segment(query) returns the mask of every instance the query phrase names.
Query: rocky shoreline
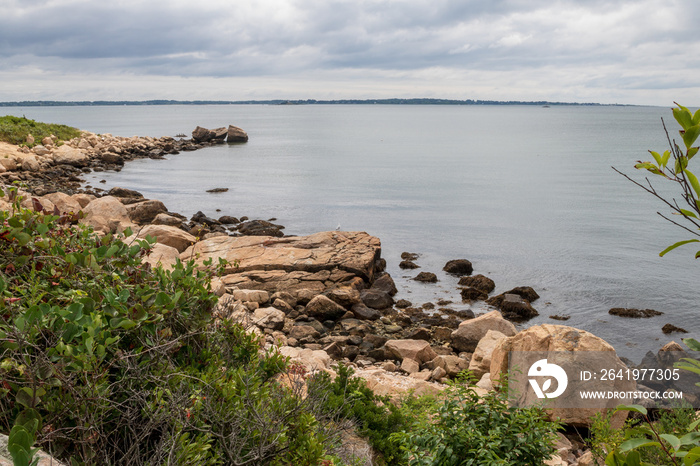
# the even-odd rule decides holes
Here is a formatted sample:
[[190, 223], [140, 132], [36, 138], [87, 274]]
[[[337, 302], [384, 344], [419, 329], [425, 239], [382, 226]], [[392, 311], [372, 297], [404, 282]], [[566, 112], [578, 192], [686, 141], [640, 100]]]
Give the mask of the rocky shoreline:
[[[99, 188], [81, 187], [81, 175], [91, 171], [120, 170], [125, 162], [139, 158], [162, 158], [167, 154], [199, 149], [228, 140], [243, 143], [248, 137], [240, 128], [232, 127], [213, 130], [198, 127], [189, 141], [170, 138], [125, 138], [87, 133], [58, 147], [50, 137], [32, 149], [0, 144], [0, 185], [18, 181], [26, 185], [25, 207], [59, 213], [84, 212], [80, 222], [90, 225], [100, 234], [133, 230], [132, 239], [152, 236], [158, 241], [144, 261], [168, 267], [176, 261], [193, 259], [202, 267], [207, 260], [226, 260], [225, 273], [213, 281], [213, 291], [221, 297], [214, 317], [239, 322], [263, 338], [268, 348], [276, 347], [283, 354], [312, 370], [332, 371], [337, 361], [352, 366], [376, 393], [397, 397], [412, 391], [416, 395], [441, 392], [448, 380], [467, 368], [478, 378], [478, 390], [491, 390], [507, 368], [507, 351], [615, 351], [607, 342], [585, 331], [561, 325], [538, 325], [519, 332], [512, 322], [524, 321], [538, 314], [532, 303], [540, 297], [531, 287], [519, 287], [489, 298], [496, 285], [484, 275], [472, 275], [472, 264], [464, 258], [446, 262], [444, 270], [458, 278], [463, 301], [484, 301], [495, 309], [477, 317], [472, 311], [453, 311], [448, 302], [428, 303], [418, 306], [404, 299], [396, 300], [397, 290], [392, 277], [386, 272], [379, 239], [364, 232], [329, 231], [300, 237], [284, 235], [283, 228], [272, 220], [254, 220], [224, 216], [215, 220], [199, 212], [189, 219], [169, 211], [161, 201], [145, 199], [138, 191], [116, 188], [106, 192]], [[560, 454], [547, 465], [594, 464], [582, 443], [560, 436]], [[571, 427], [589, 427], [593, 415], [601, 409], [560, 410], [549, 413]], [[668, 351], [684, 351], [673, 341], [652, 357], [658, 363]], [[416, 254], [405, 252], [400, 267], [406, 269], [415, 268]], [[420, 272], [415, 279], [430, 282], [435, 274]], [[0, 208], [9, 209], [6, 199], [0, 199]], [[628, 391], [639, 387], [619, 387]]]

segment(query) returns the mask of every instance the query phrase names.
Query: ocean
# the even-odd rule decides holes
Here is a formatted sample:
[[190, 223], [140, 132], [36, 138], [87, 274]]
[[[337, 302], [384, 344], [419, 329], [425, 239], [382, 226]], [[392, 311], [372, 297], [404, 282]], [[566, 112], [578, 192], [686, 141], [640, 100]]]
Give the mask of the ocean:
[[[441, 272], [447, 260], [463, 258], [472, 261], [475, 271], [493, 278], [497, 294], [517, 286], [532, 286], [542, 297], [532, 304], [541, 314], [521, 327], [545, 323], [563, 324], [587, 330], [611, 343], [621, 355], [638, 361], [645, 353], [686, 336], [700, 338], [698, 283], [700, 264], [693, 259], [696, 249], [688, 245], [660, 258], [657, 254], [668, 245], [691, 236], [655, 214], [668, 212], [663, 204], [613, 171], [613, 166], [643, 182], [645, 174], [632, 168], [636, 161], [650, 159], [647, 149], [663, 151], [667, 145], [660, 118], [678, 136], [670, 108], [599, 106], [469, 106], [339, 105], [181, 105], [171, 106], [42, 107], [5, 108], [0, 112], [122, 136], [188, 136], [197, 125], [212, 128], [233, 124], [246, 130], [251, 138], [247, 144], [224, 145], [168, 156], [168, 161], [144, 159], [128, 163], [121, 172], [88, 173], [87, 183], [106, 189], [116, 186], [135, 189], [166, 204], [170, 210], [190, 216], [199, 210], [210, 216], [231, 215], [265, 219], [276, 218], [288, 234], [302, 235], [324, 230], [363, 230], [382, 239], [382, 254], [399, 289], [398, 299], [407, 299], [417, 305], [442, 299], [454, 301], [449, 307], [484, 312], [483, 303], [462, 304], [456, 278]], [[612, 307], [652, 308], [665, 314], [651, 319], [625, 319], [607, 314]], [[418, 253], [420, 269], [405, 271], [398, 268], [402, 251]], [[439, 283], [421, 284], [411, 279], [421, 271], [436, 272]], [[664, 335], [660, 329], [666, 322], [686, 329], [691, 333]], [[563, 323], [548, 318], [555, 314], [571, 316]], [[211, 188], [229, 188], [228, 193], [206, 193]], [[660, 183], [661, 192], [675, 193]]]

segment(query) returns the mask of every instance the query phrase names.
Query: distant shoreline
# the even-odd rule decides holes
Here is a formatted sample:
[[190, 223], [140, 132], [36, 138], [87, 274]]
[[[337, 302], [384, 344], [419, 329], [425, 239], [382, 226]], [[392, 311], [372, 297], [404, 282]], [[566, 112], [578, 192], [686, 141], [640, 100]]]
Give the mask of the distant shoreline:
[[301, 100], [288, 100], [282, 99], [262, 100], [226, 101], [196, 100], [192, 101], [168, 100], [124, 101], [54, 101], [44, 100], [34, 101], [0, 102], [0, 107], [26, 107], [77, 106], [147, 106], [170, 105], [249, 105], [253, 104], [264, 105], [520, 105], [543, 106], [617, 106], [624, 107], [637, 105], [565, 102], [537, 101], [509, 101], [487, 100], [463, 100], [420, 98], [404, 99], [392, 98], [390, 99], [365, 99], [317, 100], [313, 99]]

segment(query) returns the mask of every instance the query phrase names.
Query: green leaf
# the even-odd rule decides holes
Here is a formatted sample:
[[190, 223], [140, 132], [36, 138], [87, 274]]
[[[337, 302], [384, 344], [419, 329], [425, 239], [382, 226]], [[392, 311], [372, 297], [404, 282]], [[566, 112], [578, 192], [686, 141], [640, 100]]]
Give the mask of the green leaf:
[[684, 173], [688, 180], [695, 191], [698, 198], [700, 198], [700, 183], [697, 178], [693, 173], [686, 169], [685, 168]]
[[695, 146], [697, 147], [692, 147], [687, 150], [687, 154], [686, 155], [688, 158], [688, 160], [692, 159], [697, 153], [700, 149], [700, 147], [699, 147]]
[[23, 387], [17, 392], [16, 397], [16, 402], [27, 408], [33, 408], [36, 400], [34, 396], [33, 390], [27, 387]]
[[677, 449], [681, 446], [681, 442], [679, 438], [673, 435], [669, 434], [660, 434], [659, 437], [668, 442], [674, 450], [679, 450]]
[[674, 249], [683, 245], [695, 242], [700, 242], [700, 240], [694, 239], [690, 239], [692, 240], [687, 240], [678, 242], [668, 247], [660, 253], [659, 252], [660, 257], [662, 257], [667, 253]]
[[634, 411], [646, 416], [647, 415], [647, 411], [645, 407], [640, 405], [632, 404], [634, 405], [621, 405], [617, 406], [616, 411]]
[[680, 212], [684, 215], [688, 217], [695, 218], [697, 218], [696, 214], [694, 212], [684, 209], [680, 209]]
[[673, 108], [673, 116], [683, 129], [687, 130], [689, 128], [693, 126], [693, 117], [690, 112], [687, 108], [679, 105], [679, 108]]
[[695, 351], [700, 351], [700, 342], [692, 338], [686, 338], [681, 340], [683, 341], [683, 342], [690, 350]]
[[132, 320], [120, 317], [115, 317], [110, 320], [110, 326], [113, 328], [122, 328], [128, 330], [136, 326], [136, 323]]
[[665, 168], [671, 155], [670, 151], [666, 150], [663, 155], [661, 165]]
[[657, 165], [662, 165], [662, 158], [660, 154], [654, 151], [650, 151], [652, 150], [649, 151], [656, 161], [657, 163]]
[[687, 128], [681, 133], [686, 147], [686, 149], [690, 149], [700, 135], [700, 125], [694, 125], [696, 126], [691, 126]]
[[633, 438], [625, 441], [620, 445], [619, 450], [624, 452], [638, 448], [648, 446], [661, 446], [659, 442], [653, 441], [648, 440], [650, 439], [642, 438]]

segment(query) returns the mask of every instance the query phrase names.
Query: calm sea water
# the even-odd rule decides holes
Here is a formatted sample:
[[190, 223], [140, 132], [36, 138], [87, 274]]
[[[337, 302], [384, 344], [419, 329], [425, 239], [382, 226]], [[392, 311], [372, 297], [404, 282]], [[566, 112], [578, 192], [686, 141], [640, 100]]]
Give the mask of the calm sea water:
[[[120, 173], [95, 173], [87, 176], [92, 185], [107, 188], [119, 186], [135, 189], [188, 216], [200, 209], [210, 216], [228, 215], [278, 219], [289, 234], [307, 234], [326, 229], [363, 230], [381, 238], [388, 269], [400, 288], [399, 296], [418, 304], [443, 298], [455, 301], [455, 308], [469, 307], [460, 303], [457, 279], [440, 271], [447, 260], [461, 258], [472, 260], [476, 272], [495, 279], [498, 293], [523, 284], [534, 287], [542, 297], [534, 303], [541, 315], [527, 324], [559, 323], [547, 317], [556, 313], [572, 316], [566, 324], [590, 331], [613, 344], [621, 355], [637, 359], [680, 335], [666, 336], [660, 330], [666, 322], [686, 328], [697, 339], [700, 335], [698, 283], [700, 264], [691, 259], [696, 249], [681, 249], [659, 259], [659, 250], [689, 235], [655, 215], [665, 206], [612, 171], [612, 165], [642, 180], [644, 175], [632, 168], [636, 160], [649, 158], [646, 149], [665, 150], [665, 136], [659, 121], [662, 116], [674, 127], [669, 109], [648, 107], [420, 106], [167, 106], [159, 107], [77, 107], [9, 109], [8, 113], [120, 136], [189, 134], [198, 125], [212, 128], [232, 124], [245, 128], [251, 138], [247, 144], [215, 147], [168, 157], [168, 161], [140, 160], [129, 163]], [[611, 307], [654, 308], [665, 315], [643, 320], [622, 319], [607, 314]], [[408, 272], [398, 269], [401, 251], [420, 252], [419, 270]], [[409, 279], [421, 271], [435, 272], [441, 280], [436, 284], [420, 284]], [[206, 189], [228, 187], [227, 193], [209, 194]]]

